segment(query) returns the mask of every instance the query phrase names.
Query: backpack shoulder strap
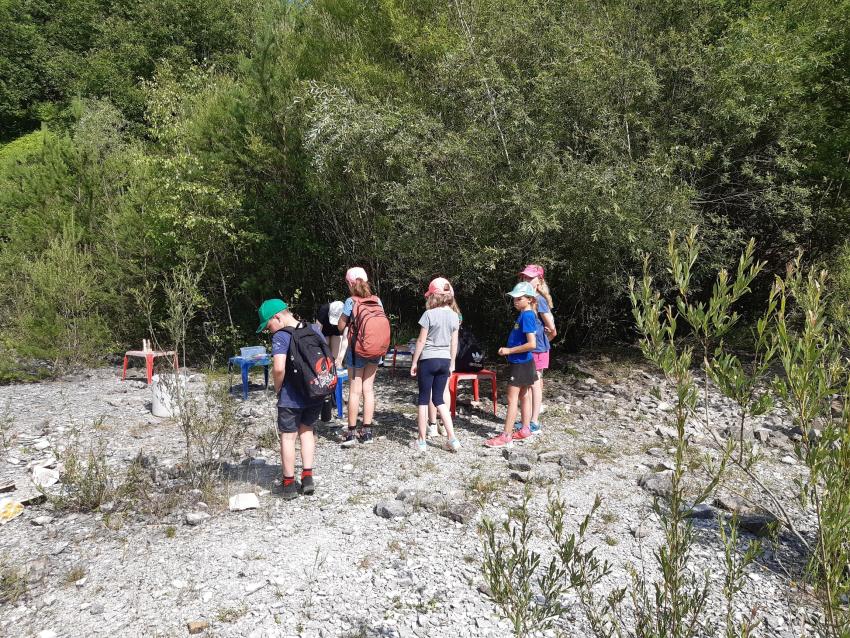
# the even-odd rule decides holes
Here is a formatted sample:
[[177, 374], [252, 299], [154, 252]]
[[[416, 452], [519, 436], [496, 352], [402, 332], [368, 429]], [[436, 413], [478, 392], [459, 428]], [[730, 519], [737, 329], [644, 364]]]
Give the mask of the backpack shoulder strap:
[[308, 325], [303, 322], [299, 322], [296, 326], [284, 328], [283, 330], [287, 332], [294, 338], [300, 334], [304, 334], [306, 330], [312, 330]]
[[365, 301], [368, 298], [359, 298], [352, 296], [352, 310], [350, 315], [349, 320], [351, 326], [350, 330], [350, 334], [355, 334], [358, 328], [356, 320], [359, 302]]

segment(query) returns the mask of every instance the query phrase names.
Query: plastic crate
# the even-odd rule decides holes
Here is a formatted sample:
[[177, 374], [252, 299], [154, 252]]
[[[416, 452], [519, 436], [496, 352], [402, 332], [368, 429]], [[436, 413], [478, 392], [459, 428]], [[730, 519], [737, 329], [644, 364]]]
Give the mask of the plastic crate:
[[240, 350], [240, 356], [243, 358], [252, 358], [265, 356], [266, 350], [264, 346], [251, 346], [249, 347], [242, 347]]

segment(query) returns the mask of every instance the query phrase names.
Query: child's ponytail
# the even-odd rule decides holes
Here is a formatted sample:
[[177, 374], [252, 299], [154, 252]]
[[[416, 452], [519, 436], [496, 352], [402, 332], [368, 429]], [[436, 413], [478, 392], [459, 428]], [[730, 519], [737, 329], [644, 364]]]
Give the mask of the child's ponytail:
[[357, 298], [367, 298], [372, 296], [371, 288], [368, 282], [362, 279], [356, 279], [350, 286], [351, 296]]
[[554, 305], [549, 288], [545, 281], [541, 278], [539, 281], [537, 288], [537, 292], [545, 298], [549, 307], [552, 308]]

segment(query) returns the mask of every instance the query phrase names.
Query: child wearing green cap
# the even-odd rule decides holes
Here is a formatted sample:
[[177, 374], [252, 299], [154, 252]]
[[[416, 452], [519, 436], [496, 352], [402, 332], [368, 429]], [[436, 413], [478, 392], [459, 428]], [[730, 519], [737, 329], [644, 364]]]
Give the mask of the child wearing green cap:
[[[299, 327], [303, 324], [289, 310], [286, 303], [279, 299], [270, 299], [263, 302], [258, 311], [260, 323], [257, 333], [265, 331], [272, 333], [273, 377], [275, 391], [278, 396], [278, 429], [280, 436], [280, 451], [281, 455], [283, 499], [290, 500], [298, 497], [299, 491], [305, 495], [312, 495], [315, 489], [312, 472], [314, 462], [315, 442], [312, 427], [320, 415], [323, 399], [309, 401], [294, 383], [288, 383], [286, 373], [288, 354], [293, 335], [283, 329]], [[295, 480], [295, 438], [300, 439], [302, 464], [301, 484]]]
[[[507, 393], [507, 413], [503, 432], [487, 441], [485, 445], [489, 447], [511, 447], [514, 440], [521, 440], [531, 436], [530, 427], [531, 409], [530, 392], [537, 376], [532, 353], [536, 346], [536, 319], [535, 304], [536, 294], [532, 286], [527, 282], [520, 282], [507, 294], [513, 298], [513, 304], [519, 315], [508, 338], [507, 346], [499, 349], [498, 354], [506, 357], [510, 365]], [[522, 428], [514, 432], [514, 424], [519, 408], [521, 404], [521, 414]]]

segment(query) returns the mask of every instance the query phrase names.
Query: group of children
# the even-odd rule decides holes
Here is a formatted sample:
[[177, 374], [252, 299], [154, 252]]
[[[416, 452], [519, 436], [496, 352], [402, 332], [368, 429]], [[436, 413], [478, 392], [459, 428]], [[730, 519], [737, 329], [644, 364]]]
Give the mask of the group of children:
[[[340, 444], [346, 447], [373, 441], [372, 426], [375, 410], [374, 378], [382, 357], [389, 347], [389, 326], [379, 298], [372, 293], [367, 274], [362, 267], [351, 267], [344, 276], [350, 293], [346, 301], [327, 304], [319, 310], [319, 327], [307, 327], [294, 316], [285, 302], [279, 299], [265, 300], [258, 310], [260, 324], [257, 332], [272, 332], [272, 367], [275, 392], [278, 397], [278, 426], [283, 474], [282, 493], [285, 500], [314, 493], [312, 473], [315, 448], [313, 426], [320, 416], [324, 399], [314, 397], [303, 381], [305, 361], [309, 360], [314, 380], [323, 381], [332, 361], [338, 370], [347, 368], [349, 384], [347, 423]], [[509, 293], [518, 314], [505, 346], [497, 352], [508, 360], [507, 414], [503, 431], [484, 443], [489, 447], [506, 447], [540, 432], [540, 414], [542, 406], [543, 371], [549, 367], [550, 342], [556, 335], [551, 299], [541, 266], [530, 264], [519, 273], [519, 281]], [[462, 446], [455, 435], [448, 403], [448, 382], [453, 370], [458, 347], [458, 335], [462, 317], [450, 281], [439, 277], [431, 281], [425, 294], [425, 310], [419, 320], [420, 330], [412, 357], [410, 374], [418, 380], [418, 435], [413, 447], [420, 453], [428, 451], [427, 438], [437, 435], [437, 416], [449, 451], [457, 451]], [[301, 441], [302, 471], [300, 484], [295, 479], [295, 438]], [[312, 359], [302, 346], [302, 340], [315, 350], [321, 349]], [[362, 420], [358, 426], [361, 398], [363, 403]], [[323, 339], [319, 347], [313, 333]]]

